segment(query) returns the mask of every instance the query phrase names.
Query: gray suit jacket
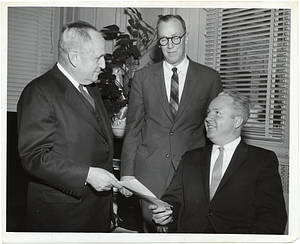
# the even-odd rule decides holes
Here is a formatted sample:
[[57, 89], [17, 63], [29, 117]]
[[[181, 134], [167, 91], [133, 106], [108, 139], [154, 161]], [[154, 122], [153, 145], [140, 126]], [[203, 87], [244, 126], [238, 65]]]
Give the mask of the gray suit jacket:
[[136, 72], [132, 83], [127, 120], [126, 131], [121, 158], [121, 176], [134, 176], [150, 189], [157, 197], [160, 197], [168, 185], [179, 163], [181, 157], [185, 151], [205, 145], [204, 121], [208, 105], [222, 90], [222, 86], [220, 76], [218, 72], [212, 69], [194, 62], [190, 60], [185, 83], [177, 115], [173, 121], [170, 110], [165, 86], [162, 62], [144, 68]]

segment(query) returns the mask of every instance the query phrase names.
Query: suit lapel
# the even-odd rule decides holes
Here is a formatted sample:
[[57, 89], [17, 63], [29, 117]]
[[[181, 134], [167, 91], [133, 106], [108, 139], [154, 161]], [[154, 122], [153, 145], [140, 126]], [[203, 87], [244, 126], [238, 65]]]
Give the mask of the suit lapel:
[[96, 85], [91, 85], [93, 86], [88, 86], [87, 88], [91, 96], [94, 98], [95, 102], [95, 108], [98, 112], [99, 116], [99, 119], [101, 120], [100, 127], [101, 125], [106, 136], [105, 138], [110, 139], [111, 143], [113, 140], [113, 135], [111, 127], [111, 123], [108, 116], [104, 105], [102, 100], [101, 95]]
[[169, 105], [168, 100], [164, 78], [163, 67], [163, 63], [162, 61], [159, 65], [159, 68], [153, 73], [154, 75], [154, 84], [156, 92], [158, 96], [158, 98], [167, 116], [170, 120], [171, 121], [173, 121], [173, 117], [171, 113]]
[[203, 187], [205, 192], [205, 195], [208, 201], [209, 201], [210, 198], [209, 193], [209, 184], [210, 166], [210, 162], [212, 149], [212, 145], [210, 145], [203, 150], [203, 154], [201, 156], [201, 160], [200, 158], [201, 164], [201, 171], [203, 183]]
[[237, 147], [234, 153], [226, 171], [217, 189], [215, 194], [217, 194], [236, 171], [244, 162], [246, 158], [246, 154], [248, 150], [248, 145], [241, 141]]
[[[110, 139], [109, 138], [101, 127], [95, 116], [94, 112], [90, 110], [87, 104], [88, 102], [80, 93], [63, 73], [58, 69], [57, 64], [56, 64], [51, 71], [54, 76], [56, 77], [58, 86], [60, 91], [64, 93], [65, 99], [66, 102], [79, 114], [90, 124], [91, 124], [102, 137], [106, 139]], [[98, 96], [100, 95], [95, 95], [95, 92], [91, 90], [91, 94], [95, 100], [95, 105], [99, 110], [99, 104], [103, 104], [99, 102], [100, 97]], [[102, 109], [100, 109], [100, 115], [104, 116], [103, 115]]]
[[96, 119], [94, 114], [89, 108], [85, 102], [84, 100], [85, 98], [80, 95], [79, 91], [77, 91], [75, 87], [70, 83], [70, 85], [67, 85], [65, 96], [65, 99], [73, 108], [75, 110], [89, 123], [100, 133], [101, 133], [100, 127], [99, 124]]

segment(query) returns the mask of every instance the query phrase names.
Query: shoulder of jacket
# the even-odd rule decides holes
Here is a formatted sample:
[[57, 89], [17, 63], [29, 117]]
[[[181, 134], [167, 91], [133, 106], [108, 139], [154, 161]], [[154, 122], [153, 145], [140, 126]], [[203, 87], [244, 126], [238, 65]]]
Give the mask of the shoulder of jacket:
[[162, 69], [163, 65], [162, 67], [162, 61], [159, 62], [148, 66], [147, 66], [137, 70], [136, 72], [138, 73], [149, 72], [156, 71], [161, 67]]
[[199, 147], [185, 152], [184, 155], [188, 155], [187, 156], [189, 155], [200, 154], [211, 150], [212, 146], [211, 145], [207, 145], [209, 146]]
[[219, 73], [214, 69], [212, 68], [202, 64], [195, 62], [191, 60], [190, 61], [190, 65], [198, 70], [200, 70], [202, 72], [208, 72]]
[[25, 88], [28, 89], [39, 89], [44, 91], [45, 92], [52, 90], [58, 83], [56, 82], [57, 78], [53, 72], [53, 69], [50, 69], [50, 70], [36, 78], [27, 84]]
[[253, 151], [260, 154], [265, 154], [274, 153], [275, 155], [275, 152], [271, 150], [256, 146], [252, 145], [250, 145], [246, 144], [248, 148], [249, 152], [253, 152]]

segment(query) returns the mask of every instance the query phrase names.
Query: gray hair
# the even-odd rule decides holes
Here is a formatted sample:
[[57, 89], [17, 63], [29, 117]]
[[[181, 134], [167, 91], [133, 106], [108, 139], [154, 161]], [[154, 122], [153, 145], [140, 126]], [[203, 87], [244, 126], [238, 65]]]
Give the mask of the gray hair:
[[95, 27], [88, 23], [83, 21], [75, 21], [77, 22], [73, 22], [69, 23], [62, 27], [62, 31], [59, 39], [58, 46], [58, 50], [59, 56], [63, 56], [73, 49], [78, 49], [82, 51], [83, 52], [86, 50], [87, 44], [90, 44], [92, 39], [89, 33], [92, 30], [98, 31]]
[[230, 97], [233, 99], [233, 103], [235, 112], [235, 116], [241, 116], [243, 119], [243, 125], [246, 123], [250, 115], [250, 111], [251, 105], [250, 100], [247, 96], [240, 92], [234, 91], [225, 90], [218, 95], [219, 96], [225, 96]]

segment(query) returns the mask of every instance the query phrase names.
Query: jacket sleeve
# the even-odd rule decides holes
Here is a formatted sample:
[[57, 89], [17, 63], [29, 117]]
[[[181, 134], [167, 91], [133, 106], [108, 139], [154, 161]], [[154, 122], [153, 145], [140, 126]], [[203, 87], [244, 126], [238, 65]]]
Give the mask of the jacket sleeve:
[[219, 93], [223, 91], [223, 89], [220, 75], [217, 71], [213, 70], [214, 74], [212, 81], [212, 87], [208, 101], [208, 106], [212, 100], [217, 97]]
[[145, 115], [142, 90], [142, 71], [136, 71], [132, 81], [130, 96], [129, 105], [127, 114], [126, 119], [126, 128], [122, 151], [121, 156], [122, 167], [121, 168], [121, 176], [134, 176], [134, 163], [136, 152], [141, 134], [142, 124], [143, 126], [143, 119]]
[[170, 183], [170, 184], [163, 195], [161, 199], [162, 200], [168, 203], [172, 206], [173, 216], [173, 222], [167, 225], [168, 227], [168, 232], [177, 232], [178, 220], [179, 215], [183, 201], [183, 178], [182, 174], [183, 168], [183, 164], [182, 159], [177, 170], [174, 175]]
[[269, 151], [260, 170], [258, 177], [256, 189], [255, 213], [256, 219], [251, 228], [251, 232], [259, 234], [259, 233], [280, 234], [284, 233], [287, 220], [287, 215], [284, 202], [283, 193], [280, 176], [278, 172], [278, 160], [274, 152]]
[[57, 154], [53, 149], [55, 145], [55, 139], [56, 121], [55, 112], [43, 90], [37, 85], [34, 83], [27, 86], [24, 90], [17, 105], [18, 127], [18, 148], [23, 168], [31, 174], [47, 184], [71, 195], [80, 196], [82, 193], [89, 167], [86, 165], [77, 163], [67, 157]]

